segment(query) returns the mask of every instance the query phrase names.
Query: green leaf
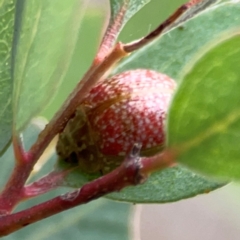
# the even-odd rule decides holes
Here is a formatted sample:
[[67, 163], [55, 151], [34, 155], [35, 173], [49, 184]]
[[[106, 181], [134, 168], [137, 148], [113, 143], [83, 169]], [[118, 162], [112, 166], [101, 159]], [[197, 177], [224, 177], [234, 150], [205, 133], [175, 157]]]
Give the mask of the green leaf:
[[18, 129], [28, 122], [30, 119], [47, 105], [53, 97], [64, 77], [68, 69], [76, 43], [81, 22], [85, 8], [84, 1], [80, 0], [61, 1], [55, 0], [27, 1], [19, 0], [16, 12], [16, 20], [13, 55], [14, 79], [14, 96], [13, 107], [15, 124]]
[[113, 74], [131, 69], [142, 68], [155, 70], [159, 72], [162, 72], [170, 76], [177, 81], [179, 81], [182, 69], [189, 63], [195, 55], [203, 46], [212, 41], [212, 39], [222, 35], [223, 32], [238, 26], [240, 25], [240, 17], [239, 19], [240, 6], [240, 2], [228, 2], [226, 3], [217, 5], [206, 10], [192, 19], [186, 22], [182, 25], [166, 33], [162, 36], [138, 51], [132, 54], [118, 65], [114, 70]]
[[[7, 240], [16, 239], [33, 240], [55, 239], [59, 240], [72, 239], [79, 239], [79, 235], [82, 240], [103, 239], [108, 239], [125, 240], [130, 239], [130, 229], [129, 231], [130, 218], [132, 210], [132, 206], [128, 204], [119, 203], [103, 199], [98, 200], [83, 206], [77, 207], [53, 216], [33, 224], [4, 238]], [[0, 189], [3, 187], [11, 172], [14, 165], [14, 161], [12, 145], [1, 158], [0, 179]], [[31, 147], [32, 142], [36, 140], [37, 136], [45, 124], [34, 120], [33, 124], [29, 125], [23, 134], [24, 138], [24, 143], [27, 148]], [[24, 202], [18, 207], [16, 211], [28, 208], [39, 203], [64, 193], [70, 189], [61, 188], [44, 195]], [[49, 163], [45, 164], [49, 167]]]
[[0, 97], [0, 153], [6, 145], [10, 140], [11, 136], [12, 122], [12, 92], [13, 84], [11, 72], [11, 56], [13, 33], [14, 18], [15, 8], [15, 1], [2, 0], [0, 4], [0, 20], [1, 24], [0, 39], [0, 90], [1, 88]]
[[177, 149], [179, 152], [178, 161], [185, 164], [189, 167], [208, 175], [226, 179], [240, 179], [240, 151], [238, 145], [240, 138], [240, 99], [239, 95], [240, 89], [240, 73], [239, 69], [240, 57], [240, 27], [236, 31], [226, 33], [228, 40], [224, 39], [217, 45], [207, 52], [201, 51], [201, 55], [189, 68], [188, 73], [184, 78], [174, 98], [170, 112], [168, 125], [169, 141], [169, 147]]
[[112, 24], [114, 21], [116, 17], [121, 10], [123, 6], [126, 11], [124, 15], [122, 25], [120, 30], [121, 30], [130, 18], [136, 13], [145, 5], [151, 0], [140, 0], [142, 1], [136, 0], [110, 0], [111, 16], [110, 20], [110, 24]]
[[194, 196], [200, 194], [208, 193], [208, 192], [220, 187], [224, 185], [219, 183], [210, 181], [182, 167], [174, 167], [174, 168], [163, 170], [165, 171], [155, 173], [150, 176], [146, 183], [137, 186], [131, 187], [124, 189], [120, 192], [113, 193], [107, 196], [108, 198], [117, 200], [122, 201], [140, 203], [163, 203], [176, 201]]
[[[124, 189], [119, 192], [112, 193], [106, 196], [108, 198], [120, 201], [130, 202], [137, 203], [161, 203], [177, 201], [185, 198], [192, 197], [199, 194], [206, 193], [222, 186], [223, 186], [223, 183], [215, 182], [209, 180], [201, 176], [190, 171], [183, 167], [176, 167], [172, 168], [169, 168], [160, 172], [156, 172], [149, 177], [146, 182], [138, 186], [128, 187]], [[65, 177], [65, 182], [61, 185], [74, 188], [81, 187], [82, 185], [90, 180], [91, 180], [96, 178], [100, 176], [92, 175], [88, 175], [83, 173], [79, 170], [73, 170], [69, 175]], [[59, 161], [55, 168], [59, 170], [68, 168], [70, 166]]]

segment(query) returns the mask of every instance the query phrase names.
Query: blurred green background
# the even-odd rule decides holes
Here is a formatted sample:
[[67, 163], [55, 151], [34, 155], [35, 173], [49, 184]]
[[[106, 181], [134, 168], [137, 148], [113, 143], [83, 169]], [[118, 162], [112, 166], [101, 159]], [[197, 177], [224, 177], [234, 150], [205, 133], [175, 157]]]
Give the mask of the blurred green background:
[[[47, 108], [42, 114], [44, 116], [48, 119], [50, 119], [63, 102], [79, 80], [80, 80], [84, 73], [90, 65], [97, 50], [97, 45], [100, 41], [103, 22], [107, 21], [109, 10], [108, 0], [89, 0], [89, 4], [84, 16], [81, 29], [79, 33], [78, 43], [74, 53], [73, 59], [61, 88], [56, 94], [55, 99], [49, 104]], [[123, 30], [120, 35], [119, 40], [123, 42], [128, 42], [143, 36], [153, 29], [171, 14], [175, 9], [186, 1], [182, 0], [176, 0], [172, 1], [166, 0], [150, 0], [150, 2], [130, 20]]]

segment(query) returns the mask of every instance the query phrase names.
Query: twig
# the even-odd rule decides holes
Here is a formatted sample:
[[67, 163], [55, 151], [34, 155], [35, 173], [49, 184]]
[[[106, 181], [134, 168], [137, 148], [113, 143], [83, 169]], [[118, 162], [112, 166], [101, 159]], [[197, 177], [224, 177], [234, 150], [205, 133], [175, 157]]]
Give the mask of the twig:
[[25, 153], [22, 143], [23, 142], [20, 135], [19, 137], [18, 135], [13, 128], [13, 134], [12, 141], [14, 153], [15, 159], [18, 165], [19, 164], [24, 164], [28, 162], [29, 157], [27, 153], [26, 151]]
[[0, 196], [0, 215], [3, 214], [10, 213], [17, 203], [19, 202], [22, 197], [22, 192], [23, 188], [22, 187], [22, 183], [25, 182], [29, 175], [28, 173], [29, 169], [27, 163], [26, 165], [21, 163], [16, 163], [16, 164], [10, 178]]
[[[129, 53], [139, 49], [155, 39], [155, 38], [160, 36], [164, 31], [166, 29], [178, 20], [180, 20], [179, 23], [186, 20], [191, 17], [193, 16], [201, 10], [212, 4], [218, 0], [192, 0], [184, 4], [177, 9], [171, 16], [162, 23], [154, 30], [151, 32], [146, 36], [140, 39], [124, 45], [123, 47], [125, 51]], [[181, 19], [181, 16], [189, 10], [191, 10], [194, 9], [190, 14]]]
[[27, 185], [24, 187], [22, 196], [23, 200], [24, 200], [35, 197], [50, 191], [62, 185], [65, 176], [71, 172], [72, 170], [77, 169], [75, 168], [77, 167], [66, 170], [60, 171], [53, 171], [44, 176], [36, 181], [32, 182], [32, 183]]
[[117, 15], [114, 19], [111, 17], [110, 21], [103, 39], [98, 52], [97, 57], [100, 60], [102, 60], [109, 52], [113, 47], [116, 41], [119, 34], [119, 30], [121, 29], [126, 11], [127, 11], [127, 7], [129, 3], [129, 0], [124, 2]]
[[[5, 236], [26, 226], [33, 223], [58, 213], [77, 206], [91, 201], [111, 192], [119, 191], [125, 187], [142, 183], [146, 178], [149, 173], [155, 170], [156, 164], [151, 164], [150, 158], [140, 158], [139, 155], [140, 149], [139, 145], [135, 145], [131, 153], [124, 161], [121, 166], [117, 168], [108, 174], [84, 185], [82, 188], [62, 195], [28, 209], [24, 210], [20, 212], [0, 217], [0, 236]], [[171, 166], [173, 163], [172, 154], [167, 153], [158, 156], [158, 170]], [[155, 160], [151, 162], [156, 162]]]

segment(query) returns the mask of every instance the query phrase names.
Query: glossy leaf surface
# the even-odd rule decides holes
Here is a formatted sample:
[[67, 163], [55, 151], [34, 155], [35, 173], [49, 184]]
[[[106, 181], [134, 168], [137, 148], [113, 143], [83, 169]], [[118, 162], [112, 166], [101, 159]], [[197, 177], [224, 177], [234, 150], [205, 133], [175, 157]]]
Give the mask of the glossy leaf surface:
[[13, 104], [15, 125], [19, 129], [30, 120], [33, 116], [46, 107], [46, 105], [50, 102], [62, 81], [68, 69], [76, 43], [79, 29], [81, 25], [81, 20], [84, 14], [85, 7], [85, 3], [81, 0], [59, 1], [55, 0], [51, 1], [44, 0], [35, 2], [27, 1], [18, 1], [17, 8], [13, 53], [14, 83], [14, 97]]
[[240, 137], [240, 99], [239, 95], [240, 87], [240, 74], [239, 70], [240, 56], [240, 28], [234, 31], [226, 34], [227, 39], [224, 39], [209, 51], [203, 54], [203, 50], [194, 64], [190, 66], [180, 85], [173, 101], [170, 113], [168, 129], [169, 133], [169, 147], [175, 149], [179, 152], [178, 161], [185, 164], [189, 167], [208, 175], [219, 177], [226, 179], [240, 179], [240, 151], [238, 145]]

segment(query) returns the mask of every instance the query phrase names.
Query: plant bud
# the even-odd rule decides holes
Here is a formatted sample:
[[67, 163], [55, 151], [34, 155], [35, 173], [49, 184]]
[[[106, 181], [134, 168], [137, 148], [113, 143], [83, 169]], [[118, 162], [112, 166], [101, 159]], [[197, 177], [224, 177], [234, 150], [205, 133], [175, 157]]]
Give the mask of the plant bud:
[[100, 172], [103, 174], [108, 172], [120, 165], [120, 164], [136, 142], [142, 144], [142, 149], [141, 154], [146, 156], [155, 154], [163, 149], [165, 142], [165, 123], [166, 115], [172, 95], [176, 85], [174, 81], [166, 75], [157, 72], [152, 70], [138, 69], [124, 72], [103, 80], [97, 83], [86, 97], [83, 102], [77, 109], [74, 116], [69, 121], [62, 133], [60, 133], [57, 145], [57, 152], [61, 159], [79, 164], [80, 169], [88, 173], [93, 173]]

